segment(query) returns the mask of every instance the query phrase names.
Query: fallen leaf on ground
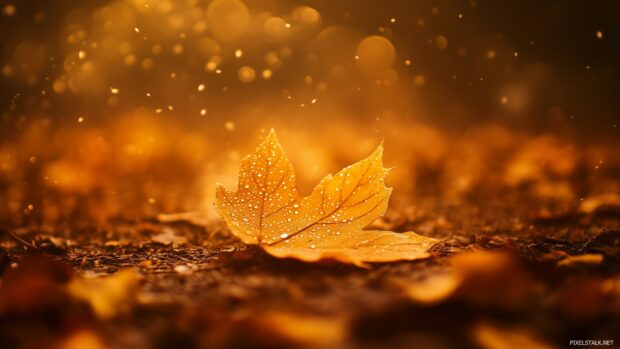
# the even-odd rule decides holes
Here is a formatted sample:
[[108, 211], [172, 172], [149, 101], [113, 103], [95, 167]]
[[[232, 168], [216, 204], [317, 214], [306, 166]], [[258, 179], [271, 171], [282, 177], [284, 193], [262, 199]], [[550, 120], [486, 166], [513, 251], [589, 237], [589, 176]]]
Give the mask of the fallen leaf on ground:
[[558, 266], [565, 266], [586, 265], [597, 265], [602, 263], [604, 258], [602, 254], [583, 254], [581, 255], [574, 255], [568, 256], [558, 262]]
[[520, 264], [518, 259], [509, 253], [501, 252], [476, 251], [458, 254], [450, 258], [451, 272], [432, 276], [424, 280], [413, 282], [403, 282], [398, 280], [394, 281], [402, 287], [406, 295], [413, 301], [421, 304], [432, 305], [452, 299], [458, 299], [473, 304], [503, 308], [516, 309], [523, 306], [540, 293], [539, 286], [533, 278]]
[[72, 334], [60, 342], [55, 348], [62, 349], [106, 349], [107, 347], [98, 335], [92, 331], [88, 330], [82, 330]]
[[89, 304], [96, 315], [101, 319], [110, 319], [118, 315], [129, 312], [132, 308], [137, 298], [139, 277], [137, 273], [129, 268], [118, 272], [110, 276], [89, 278], [83, 276], [72, 279], [68, 285], [69, 293], [75, 298], [80, 299]]
[[187, 243], [187, 238], [183, 236], [177, 235], [173, 229], [167, 227], [162, 229], [164, 230], [158, 234], [152, 235], [151, 240], [157, 243], [160, 243], [166, 245], [171, 244], [175, 246], [181, 245]]
[[31, 254], [22, 258], [16, 268], [9, 267], [0, 277], [0, 318], [7, 315], [27, 315], [45, 313], [56, 311], [60, 312], [69, 302], [69, 298], [65, 291], [65, 286], [72, 277], [73, 271], [70, 265], [39, 254]]
[[506, 349], [519, 348], [542, 349], [551, 349], [555, 347], [540, 339], [536, 334], [527, 328], [517, 327], [501, 327], [485, 323], [479, 323], [473, 328], [472, 333], [475, 340], [482, 348], [489, 349]]
[[270, 333], [275, 336], [280, 337], [296, 344], [313, 348], [336, 348], [340, 346], [345, 339], [347, 334], [347, 323], [346, 319], [335, 317], [309, 316], [298, 314], [279, 312], [271, 312], [273, 313], [262, 314], [258, 323], [263, 328], [263, 332]]
[[228, 191], [220, 184], [216, 190], [216, 208], [234, 234], [247, 244], [257, 244], [274, 256], [281, 258], [289, 257], [310, 262], [325, 259], [331, 259], [364, 267], [366, 262], [385, 262], [425, 258], [429, 256], [428, 250], [437, 240], [410, 232], [404, 233], [363, 229], [385, 212], [392, 189], [385, 186], [384, 181], [388, 171], [382, 164], [383, 149], [381, 145], [367, 158], [347, 167], [335, 174], [324, 177], [309, 196], [301, 198], [297, 192], [294, 170], [273, 130], [256, 150], [242, 160], [237, 192]]
[[180, 212], [182, 213], [158, 214], [157, 216], [157, 220], [163, 223], [167, 223], [186, 222], [194, 225], [203, 226], [207, 226], [209, 222], [207, 215], [202, 212]]
[[589, 197], [580, 202], [579, 211], [586, 214], [590, 214], [602, 208], [607, 207], [620, 207], [620, 195], [613, 193], [606, 193], [595, 196]]
[[560, 294], [558, 294], [554, 304], [563, 314], [579, 319], [592, 319], [606, 314], [617, 317], [620, 313], [620, 277], [603, 278], [596, 276], [590, 276], [584, 275], [580, 277], [576, 277], [568, 281]]
[[447, 273], [445, 274], [435, 275], [421, 281], [413, 283], [407, 283], [396, 281], [396, 283], [404, 289], [405, 293], [409, 298], [417, 303], [429, 305], [440, 303], [448, 299], [455, 294], [462, 281], [461, 278], [451, 273]]

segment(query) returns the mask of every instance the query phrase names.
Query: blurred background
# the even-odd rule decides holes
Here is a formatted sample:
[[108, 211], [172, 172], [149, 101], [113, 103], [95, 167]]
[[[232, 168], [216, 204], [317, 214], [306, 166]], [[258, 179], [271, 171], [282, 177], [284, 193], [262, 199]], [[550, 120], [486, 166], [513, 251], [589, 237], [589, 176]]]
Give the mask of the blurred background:
[[253, 149], [270, 128], [275, 128], [296, 169], [301, 191], [307, 194], [320, 178], [370, 153], [384, 139], [386, 167], [396, 166], [387, 182], [395, 188], [392, 203], [409, 205], [430, 196], [453, 203], [511, 191], [524, 200], [576, 208], [587, 199], [620, 203], [619, 80], [620, 49], [620, 6], [614, 1], [463, 1], [441, 0], [404, 1], [346, 0], [182, 0], [4, 1], [0, 1], [0, 68], [0, 221], [9, 225], [103, 222], [113, 218], [136, 219], [161, 213], [198, 212], [213, 218], [212, 201], [216, 181], [234, 187], [241, 157]]

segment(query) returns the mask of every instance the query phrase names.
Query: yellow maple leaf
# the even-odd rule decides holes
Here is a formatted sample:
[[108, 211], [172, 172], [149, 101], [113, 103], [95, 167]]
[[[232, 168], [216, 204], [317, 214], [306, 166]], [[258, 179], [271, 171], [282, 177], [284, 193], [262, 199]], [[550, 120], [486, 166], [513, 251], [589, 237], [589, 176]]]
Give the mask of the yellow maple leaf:
[[420, 259], [430, 256], [427, 251], [437, 240], [412, 233], [397, 233], [389, 231], [362, 230], [385, 212], [392, 189], [385, 186], [384, 181], [388, 171], [382, 164], [383, 146], [379, 146], [369, 157], [345, 168], [335, 174], [324, 177], [309, 196], [301, 198], [297, 192], [294, 170], [272, 129], [266, 138], [253, 153], [242, 159], [237, 192], [228, 191], [218, 183], [216, 191], [216, 208], [234, 234], [247, 244], [258, 244], [271, 255], [282, 258], [290, 257], [306, 261], [317, 261], [323, 259], [332, 259], [361, 266], [368, 262], [383, 262]]

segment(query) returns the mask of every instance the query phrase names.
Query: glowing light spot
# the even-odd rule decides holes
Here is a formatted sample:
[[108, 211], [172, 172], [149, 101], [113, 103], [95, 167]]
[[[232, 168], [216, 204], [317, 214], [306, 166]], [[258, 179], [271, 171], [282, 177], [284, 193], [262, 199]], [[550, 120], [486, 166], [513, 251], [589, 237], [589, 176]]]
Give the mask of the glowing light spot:
[[197, 21], [193, 26], [193, 30], [194, 32], [199, 34], [204, 32], [207, 28], [207, 23], [204, 21]]
[[78, 57], [79, 59], [83, 59], [87, 56], [86, 55], [85, 51], [81, 50], [78, 53]]
[[254, 69], [248, 66], [244, 66], [239, 69], [238, 74], [239, 79], [243, 82], [246, 83], [252, 82], [255, 78], [256, 73], [255, 73]]
[[128, 54], [124, 59], [124, 63], [127, 65], [131, 65], [135, 64], [136, 58], [137, 57], [133, 54]]
[[426, 84], [426, 80], [424, 76], [422, 75], [416, 75], [414, 78], [414, 85], [418, 87], [421, 87], [425, 85]]
[[237, 49], [235, 52], [235, 57], [237, 58], [241, 58], [243, 55], [243, 51], [241, 49]]
[[205, 66], [205, 70], [209, 72], [211, 72], [216, 71], [222, 60], [221, 56], [217, 55], [214, 55], [210, 57], [209, 60]]
[[228, 131], [233, 131], [235, 130], [235, 126], [234, 122], [230, 121], [227, 121], [224, 125], [225, 129]]
[[200, 84], [197, 86], [197, 90], [200, 92], [204, 91], [205, 90], [205, 86], [204, 84]]
[[203, 116], [207, 115], [207, 109], [201, 109], [200, 111], [200, 115]]
[[8, 4], [4, 6], [3, 11], [4, 15], [8, 16], [12, 16], [15, 15], [16, 11], [16, 7], [12, 4]]
[[287, 29], [290, 28], [290, 24], [289, 24], [280, 17], [271, 17], [265, 21], [263, 28], [266, 35], [269, 40], [274, 41], [278, 41], [284, 38], [287, 33]]
[[110, 87], [110, 91], [111, 93], [116, 95], [117, 94], [121, 91], [119, 89], [114, 87]]
[[289, 235], [285, 233], [284, 233], [280, 235], [280, 238], [284, 239], [288, 238]]
[[265, 54], [265, 62], [270, 66], [274, 68], [278, 68], [282, 65], [282, 61], [276, 52], [272, 51], [270, 51]]
[[272, 70], [268, 69], [264, 69], [261, 74], [264, 80], [265, 78], [266, 80], [271, 78], [273, 73], [272, 74]]
[[509, 100], [510, 99], [506, 96], [502, 96], [500, 100], [501, 103], [505, 105], [508, 104]]
[[151, 51], [154, 55], [158, 55], [162, 53], [163, 51], [163, 47], [161, 45], [157, 44], [152, 47]]
[[84, 117], [78, 117], [77, 121], [79, 122], [77, 123], [81, 123], [84, 122], [85, 118], [84, 120]]
[[237, 0], [215, 0], [210, 3], [207, 9], [207, 21], [210, 31], [218, 41], [227, 42], [231, 42], [239, 39], [244, 36], [249, 28], [251, 19], [249, 11], [245, 4], [241, 1]]
[[367, 37], [360, 42], [357, 48], [356, 54], [359, 58], [357, 62], [362, 71], [368, 75], [372, 76], [376, 76], [391, 68], [394, 62], [396, 54], [394, 47], [390, 41], [384, 37], [375, 35]]
[[154, 63], [153, 59], [149, 58], [144, 58], [146, 59], [142, 60], [141, 65], [144, 70], [150, 70], [154, 67]]
[[68, 87], [66, 82], [64, 79], [60, 78], [59, 78], [55, 80], [54, 81], [52, 87], [54, 91], [55, 92], [59, 94], [64, 93]]
[[184, 49], [183, 45], [179, 44], [175, 44], [172, 50], [173, 54], [178, 55], [182, 54], [184, 50]]
[[596, 37], [599, 39], [603, 39], [604, 36], [602, 31], [598, 30], [596, 33]]
[[437, 48], [443, 50], [447, 48], [448, 46], [448, 41], [445, 35], [437, 35], [435, 39], [435, 44]]
[[2, 75], [7, 76], [7, 77], [12, 75], [14, 71], [13, 67], [10, 65], [4, 65], [2, 69]]
[[294, 10], [292, 14], [292, 18], [294, 21], [309, 25], [310, 25], [320, 22], [320, 15], [318, 11], [313, 8], [305, 6], [299, 6]]
[[496, 56], [496, 51], [491, 49], [487, 51], [486, 56], [489, 59], [494, 59]]

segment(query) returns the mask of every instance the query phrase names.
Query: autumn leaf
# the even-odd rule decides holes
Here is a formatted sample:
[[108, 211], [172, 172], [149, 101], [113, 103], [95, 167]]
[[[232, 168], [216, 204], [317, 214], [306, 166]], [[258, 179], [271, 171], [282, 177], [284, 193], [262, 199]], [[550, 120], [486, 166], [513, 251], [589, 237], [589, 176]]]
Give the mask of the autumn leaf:
[[325, 259], [332, 259], [361, 266], [368, 262], [387, 262], [399, 260], [411, 260], [429, 257], [427, 250], [438, 240], [418, 235], [412, 232], [400, 233], [363, 229], [385, 212], [392, 189], [385, 186], [384, 181], [388, 171], [382, 164], [383, 146], [379, 146], [369, 157], [345, 168], [335, 174], [324, 177], [308, 197], [300, 197], [296, 187], [294, 170], [272, 129], [267, 137], [253, 153], [242, 159], [237, 192], [231, 192], [218, 184], [216, 191], [216, 208], [234, 234], [247, 244], [257, 244], [275, 257], [284, 258], [288, 257], [310, 262]]

